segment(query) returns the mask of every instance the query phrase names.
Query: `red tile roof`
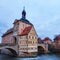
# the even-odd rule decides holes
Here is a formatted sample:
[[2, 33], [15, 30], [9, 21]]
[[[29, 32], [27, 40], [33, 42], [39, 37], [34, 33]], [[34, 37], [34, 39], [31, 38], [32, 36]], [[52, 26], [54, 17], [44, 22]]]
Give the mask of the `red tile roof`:
[[60, 35], [58, 35], [53, 39], [56, 40], [60, 40]]
[[33, 26], [28, 26], [30, 27], [26, 27], [20, 35], [27, 35], [30, 31], [32, 27]]
[[42, 40], [45, 41], [49, 41], [50, 39], [50, 41], [52, 40], [48, 37], [46, 37]]

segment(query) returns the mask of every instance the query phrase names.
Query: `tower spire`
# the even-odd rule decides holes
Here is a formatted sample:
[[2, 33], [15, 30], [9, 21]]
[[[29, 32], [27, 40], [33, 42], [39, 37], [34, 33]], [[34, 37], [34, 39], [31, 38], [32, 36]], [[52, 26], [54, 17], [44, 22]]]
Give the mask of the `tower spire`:
[[25, 7], [23, 7], [22, 16], [22, 18], [26, 18], [26, 14]]

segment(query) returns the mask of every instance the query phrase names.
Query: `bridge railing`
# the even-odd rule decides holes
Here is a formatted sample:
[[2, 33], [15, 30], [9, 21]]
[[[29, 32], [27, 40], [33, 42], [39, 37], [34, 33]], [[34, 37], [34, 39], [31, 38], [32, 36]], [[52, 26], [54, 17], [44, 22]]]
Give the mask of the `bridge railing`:
[[13, 43], [10, 43], [6, 44], [8, 43], [3, 44], [5, 43], [0, 43], [0, 47], [5, 46], [15, 46], [17, 44]]
[[42, 44], [38, 44], [38, 47], [40, 45], [44, 45], [48, 47], [48, 44], [40, 43]]

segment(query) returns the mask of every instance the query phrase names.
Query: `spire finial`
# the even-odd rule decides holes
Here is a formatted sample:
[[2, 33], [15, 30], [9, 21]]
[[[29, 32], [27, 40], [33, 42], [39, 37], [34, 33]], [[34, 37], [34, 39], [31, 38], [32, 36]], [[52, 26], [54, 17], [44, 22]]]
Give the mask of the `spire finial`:
[[25, 6], [23, 8], [22, 14], [22, 18], [25, 18], [26, 17]]

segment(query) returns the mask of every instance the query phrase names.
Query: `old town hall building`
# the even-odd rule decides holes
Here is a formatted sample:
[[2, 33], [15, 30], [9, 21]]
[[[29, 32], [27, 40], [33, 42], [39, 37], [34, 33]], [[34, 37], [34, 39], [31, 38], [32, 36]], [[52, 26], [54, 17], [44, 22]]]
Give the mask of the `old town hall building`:
[[15, 20], [13, 24], [13, 28], [12, 28], [8, 30], [7, 31], [4, 35], [3, 33], [2, 39], [2, 43], [5, 44], [17, 44], [18, 46], [19, 54], [22, 53], [33, 53], [38, 51], [37, 45], [38, 43], [37, 39], [38, 41], [38, 36], [32, 23], [29, 22], [26, 18], [26, 13], [25, 9], [23, 9], [22, 14], [22, 18], [18, 20], [18, 19]]

